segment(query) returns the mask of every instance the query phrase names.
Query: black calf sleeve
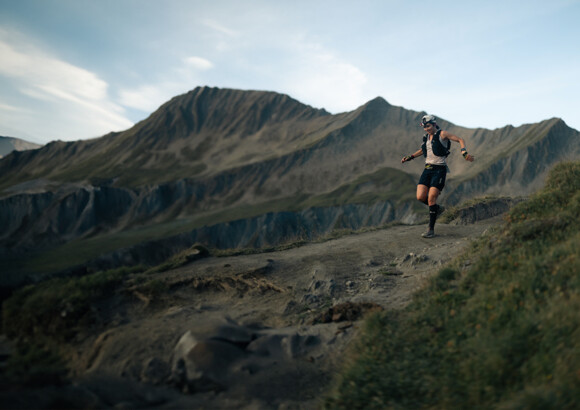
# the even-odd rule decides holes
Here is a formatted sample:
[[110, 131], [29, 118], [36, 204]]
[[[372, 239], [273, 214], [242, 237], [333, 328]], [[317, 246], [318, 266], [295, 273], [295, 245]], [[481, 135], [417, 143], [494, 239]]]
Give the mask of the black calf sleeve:
[[430, 206], [429, 207], [429, 213], [430, 217], [429, 228], [431, 230], [435, 229], [434, 228], [437, 217], [437, 215], [438, 205], [432, 205]]

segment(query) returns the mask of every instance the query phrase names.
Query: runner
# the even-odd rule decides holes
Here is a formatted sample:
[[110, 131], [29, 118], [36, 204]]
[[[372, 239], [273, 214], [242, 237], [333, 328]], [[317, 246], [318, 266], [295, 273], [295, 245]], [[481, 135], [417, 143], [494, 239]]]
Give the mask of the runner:
[[426, 132], [423, 138], [423, 143], [420, 149], [414, 153], [403, 158], [401, 162], [404, 163], [413, 159], [422, 154], [425, 158], [425, 168], [421, 176], [417, 186], [417, 199], [429, 206], [429, 226], [427, 231], [421, 235], [425, 238], [430, 238], [435, 237], [434, 228], [437, 217], [444, 211], [444, 207], [437, 204], [437, 199], [444, 187], [447, 171], [446, 159], [450, 152], [451, 141], [460, 143], [462, 156], [468, 161], [473, 162], [475, 157], [467, 153], [465, 142], [463, 139], [446, 131], [441, 130], [436, 121], [435, 117], [431, 115], [426, 115], [422, 117], [421, 125]]

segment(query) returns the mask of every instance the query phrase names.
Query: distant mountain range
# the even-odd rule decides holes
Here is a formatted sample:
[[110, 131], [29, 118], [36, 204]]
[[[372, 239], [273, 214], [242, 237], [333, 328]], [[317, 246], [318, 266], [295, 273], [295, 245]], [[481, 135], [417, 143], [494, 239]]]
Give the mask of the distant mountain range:
[[21, 139], [10, 137], [0, 136], [0, 158], [6, 155], [15, 150], [21, 151], [40, 148], [41, 145], [26, 141]]
[[[422, 169], [422, 159], [401, 165], [401, 158], [419, 148], [423, 131], [418, 125], [423, 113], [393, 106], [379, 96], [353, 111], [335, 115], [303, 104], [283, 94], [200, 87], [167, 102], [145, 120], [127, 130], [91, 140], [52, 143], [32, 151], [14, 151], [0, 161], [0, 228], [0, 256], [13, 271], [34, 270], [40, 272], [60, 269], [65, 252], [85, 255], [65, 258], [73, 265], [100, 258], [100, 265], [146, 262], [153, 263], [195, 241], [218, 247], [266, 246], [301, 237], [313, 238], [335, 229], [352, 229], [396, 221], [415, 222], [424, 217], [425, 209], [414, 199], [416, 181]], [[561, 119], [555, 118], [518, 127], [508, 126], [494, 130], [465, 128], [439, 118], [439, 125], [466, 140], [468, 151], [476, 157], [474, 164], [464, 161], [456, 145], [448, 161], [451, 172], [441, 202], [452, 205], [478, 195], [526, 196], [540, 187], [548, 170], [557, 162], [580, 158], [579, 132], [567, 126]]]

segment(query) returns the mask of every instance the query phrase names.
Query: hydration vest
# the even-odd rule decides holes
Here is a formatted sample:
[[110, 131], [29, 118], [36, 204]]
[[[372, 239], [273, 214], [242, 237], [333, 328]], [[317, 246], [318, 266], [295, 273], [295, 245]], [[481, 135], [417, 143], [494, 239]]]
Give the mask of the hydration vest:
[[[434, 135], [431, 141], [434, 156], [435, 155], [441, 157], [447, 157], [450, 153], [451, 140], [447, 140], [445, 145], [441, 142], [440, 137], [441, 130], [438, 130]], [[423, 138], [423, 142], [421, 147], [424, 157], [428, 156], [427, 155], [427, 150], [426, 145], [429, 138], [429, 134], [425, 134]]]

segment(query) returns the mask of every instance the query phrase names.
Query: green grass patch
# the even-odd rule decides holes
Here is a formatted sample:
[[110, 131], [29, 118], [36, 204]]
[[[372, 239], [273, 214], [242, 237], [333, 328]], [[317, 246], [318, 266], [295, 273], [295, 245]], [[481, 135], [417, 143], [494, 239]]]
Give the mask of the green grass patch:
[[461, 257], [432, 277], [405, 310], [376, 314], [366, 321], [360, 338], [353, 349], [351, 359], [342, 372], [335, 389], [326, 399], [326, 407], [347, 409], [422, 408], [462, 409], [467, 408], [579, 408], [580, 402], [580, 264], [580, 163], [564, 163], [551, 170], [545, 189], [511, 209], [504, 225], [475, 242]]
[[148, 269], [146, 273], [159, 273], [168, 271], [174, 269], [178, 268], [199, 259], [207, 257], [210, 255], [210, 251], [204, 246], [200, 244], [196, 244], [184, 251], [180, 252], [161, 264], [152, 268]]
[[[15, 351], [10, 357], [3, 372], [0, 372], [0, 381], [16, 385], [39, 386], [66, 382], [68, 371], [65, 356], [66, 346], [89, 331], [107, 326], [110, 301], [119, 293], [128, 277], [144, 271], [144, 267], [131, 267], [98, 272], [81, 277], [67, 277], [51, 279], [19, 289], [2, 304], [2, 333], [15, 341]], [[155, 283], [151, 283], [145, 288], [153, 295], [157, 295], [162, 288]]]
[[381, 201], [392, 201], [396, 203], [415, 200], [415, 190], [416, 182], [415, 177], [401, 171], [390, 168], [384, 168], [373, 173], [362, 176], [330, 192], [311, 197], [301, 203], [301, 208], [335, 206], [347, 204], [364, 204], [373, 203]]
[[9, 338], [24, 340], [34, 340], [38, 343], [44, 340], [60, 342], [67, 341], [76, 335], [80, 329], [84, 328], [98, 322], [98, 314], [93, 305], [102, 299], [112, 297], [117, 289], [123, 282], [127, 275], [144, 271], [142, 266], [130, 268], [122, 268], [71, 278], [66, 277], [53, 279], [19, 289], [8, 299], [2, 305], [2, 319], [3, 331]]

